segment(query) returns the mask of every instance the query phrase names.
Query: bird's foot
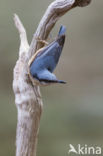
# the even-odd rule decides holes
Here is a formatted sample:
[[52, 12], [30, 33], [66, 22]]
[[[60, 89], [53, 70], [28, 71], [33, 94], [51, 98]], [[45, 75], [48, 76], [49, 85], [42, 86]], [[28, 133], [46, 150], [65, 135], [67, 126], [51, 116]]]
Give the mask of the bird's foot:
[[48, 45], [49, 43], [47, 41], [43, 40], [38, 37], [36, 37], [36, 39], [37, 41], [43, 43], [41, 44]]

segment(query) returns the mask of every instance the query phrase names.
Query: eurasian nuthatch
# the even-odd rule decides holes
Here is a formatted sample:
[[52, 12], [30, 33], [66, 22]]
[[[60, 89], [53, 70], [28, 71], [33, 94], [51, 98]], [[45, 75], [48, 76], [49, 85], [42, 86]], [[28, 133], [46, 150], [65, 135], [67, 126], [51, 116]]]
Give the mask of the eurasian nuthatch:
[[55, 40], [48, 45], [43, 48], [39, 49], [34, 55], [29, 63], [29, 73], [30, 77], [32, 77], [36, 83], [43, 85], [47, 85], [53, 83], [67, 83], [64, 81], [60, 80], [59, 81], [56, 77], [52, 72], [53, 72], [58, 62], [64, 45], [65, 39], [65, 33], [66, 29], [65, 26], [61, 26], [57, 37], [56, 40]]

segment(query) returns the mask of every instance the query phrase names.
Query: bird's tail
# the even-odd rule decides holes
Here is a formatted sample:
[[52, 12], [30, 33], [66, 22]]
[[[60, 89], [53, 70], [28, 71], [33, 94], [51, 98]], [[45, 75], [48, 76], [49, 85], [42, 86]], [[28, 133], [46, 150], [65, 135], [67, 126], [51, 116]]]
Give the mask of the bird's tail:
[[66, 27], [62, 25], [61, 25], [58, 35], [58, 37], [64, 35], [65, 35], [66, 29]]

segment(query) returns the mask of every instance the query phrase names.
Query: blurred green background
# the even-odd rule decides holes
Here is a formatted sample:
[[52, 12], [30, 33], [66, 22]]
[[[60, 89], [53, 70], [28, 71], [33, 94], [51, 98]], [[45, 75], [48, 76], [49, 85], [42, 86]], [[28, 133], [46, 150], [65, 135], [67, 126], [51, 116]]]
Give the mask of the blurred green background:
[[[78, 144], [84, 145], [86, 144], [96, 146], [103, 146], [103, 0], [92, 0], [92, 4], [87, 7], [83, 8], [76, 8], [72, 10], [62, 17], [57, 23], [52, 31], [52, 39], [56, 36], [58, 31], [61, 24], [65, 25], [67, 27], [65, 47], [64, 46], [63, 52], [58, 65], [55, 71], [58, 78], [67, 81], [67, 85], [55, 85], [47, 87], [41, 88], [44, 105], [42, 117], [41, 119], [37, 153], [38, 156], [51, 156], [56, 155], [61, 156], [63, 155], [68, 156], [69, 144], [77, 145]], [[17, 13], [21, 19], [27, 31], [28, 39], [30, 44], [33, 34], [37, 27], [39, 22], [47, 7], [51, 2], [50, 0], [43, 0], [45, 1], [37, 0], [20, 0], [16, 1], [12, 0], [1, 0], [0, 3], [0, 156], [15, 156], [15, 141], [17, 113], [15, 104], [14, 103], [14, 95], [12, 90], [13, 68], [15, 64], [18, 57], [19, 43], [19, 36], [13, 22], [13, 14]]]

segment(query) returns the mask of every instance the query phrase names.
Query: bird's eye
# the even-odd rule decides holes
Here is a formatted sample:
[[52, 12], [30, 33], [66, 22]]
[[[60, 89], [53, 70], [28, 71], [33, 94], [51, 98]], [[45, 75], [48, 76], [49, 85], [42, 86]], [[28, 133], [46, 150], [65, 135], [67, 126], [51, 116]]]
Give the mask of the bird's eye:
[[47, 70], [50, 71], [51, 71], [50, 67], [48, 67]]

